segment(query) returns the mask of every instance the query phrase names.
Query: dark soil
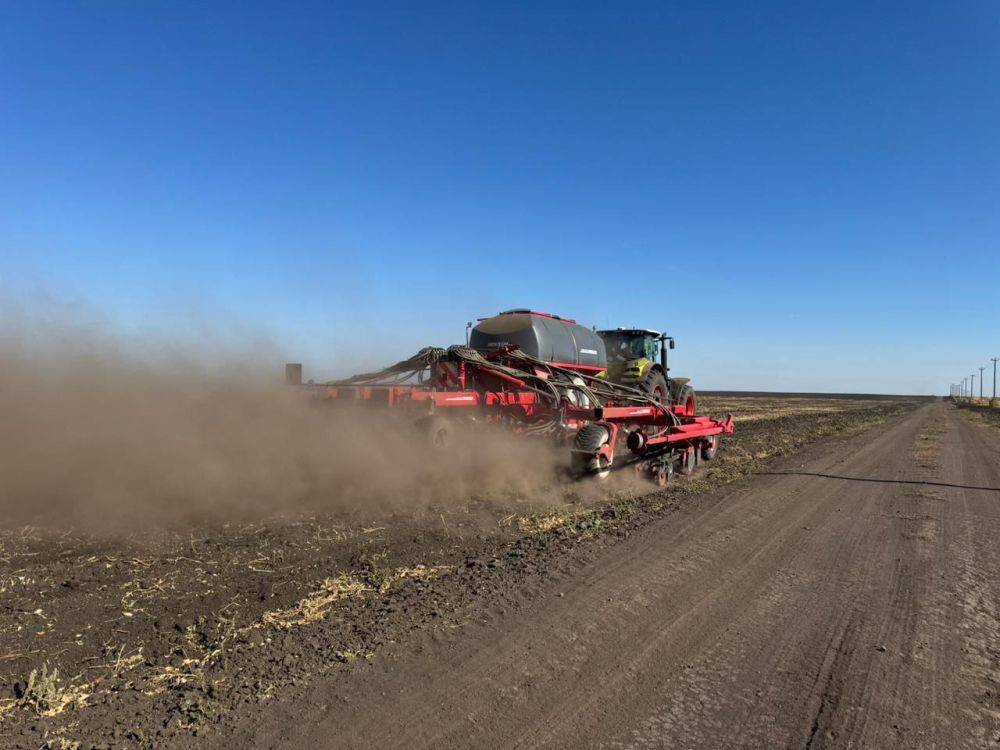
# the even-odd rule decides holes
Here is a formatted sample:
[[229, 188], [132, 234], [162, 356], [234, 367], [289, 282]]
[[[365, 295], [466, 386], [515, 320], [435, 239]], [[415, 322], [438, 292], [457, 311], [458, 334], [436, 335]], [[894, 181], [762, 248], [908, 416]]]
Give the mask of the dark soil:
[[570, 486], [549, 513], [523, 503], [473, 500], [465, 507], [423, 507], [416, 513], [323, 516], [243, 525], [222, 525], [111, 538], [27, 528], [0, 533], [0, 746], [16, 748], [63, 747], [185, 747], [209, 738], [219, 743], [239, 729], [241, 713], [265, 702], [297, 695], [324, 673], [344, 680], [387, 647], [462, 621], [476, 601], [500, 606], [580, 545], [610, 545], [707, 490], [755, 474], [770, 461], [823, 438], [858, 431], [916, 408], [918, 401], [875, 401], [848, 404], [828, 411], [743, 421], [708, 468], [659, 492], [623, 481], [598, 500], [586, 501]]

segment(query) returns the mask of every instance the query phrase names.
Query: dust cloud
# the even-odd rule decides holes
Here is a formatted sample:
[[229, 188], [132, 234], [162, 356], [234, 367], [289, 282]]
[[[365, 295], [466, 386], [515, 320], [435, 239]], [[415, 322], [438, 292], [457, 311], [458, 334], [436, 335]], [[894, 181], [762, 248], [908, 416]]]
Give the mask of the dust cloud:
[[489, 431], [456, 443], [446, 454], [433, 449], [424, 433], [410, 421], [382, 411], [341, 411], [281, 382], [283, 353], [253, 337], [182, 343], [152, 336], [126, 336], [101, 323], [83, 323], [66, 314], [31, 317], [6, 307], [0, 335], [0, 525], [70, 525], [109, 530], [329, 511], [406, 509], [491, 495], [502, 498], [542, 492], [558, 481], [560, 454], [543, 441], [525, 441]]

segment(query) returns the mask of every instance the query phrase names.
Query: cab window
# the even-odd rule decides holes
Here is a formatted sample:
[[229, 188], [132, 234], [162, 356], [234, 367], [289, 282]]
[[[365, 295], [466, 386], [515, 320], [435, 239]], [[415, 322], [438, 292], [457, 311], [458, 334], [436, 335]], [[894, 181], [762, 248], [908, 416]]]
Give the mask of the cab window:
[[658, 353], [657, 340], [651, 337], [647, 337], [645, 340], [645, 357], [653, 361], [656, 360]]

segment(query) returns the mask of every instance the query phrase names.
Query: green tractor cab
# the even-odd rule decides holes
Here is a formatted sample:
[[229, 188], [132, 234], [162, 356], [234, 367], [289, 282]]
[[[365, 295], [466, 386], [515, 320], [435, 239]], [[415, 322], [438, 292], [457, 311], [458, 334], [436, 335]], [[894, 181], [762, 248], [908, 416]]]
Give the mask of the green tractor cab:
[[607, 376], [609, 381], [642, 390], [661, 403], [684, 407], [684, 413], [693, 415], [696, 410], [696, 395], [687, 378], [669, 378], [667, 351], [675, 346], [674, 338], [650, 329], [632, 329], [618, 328], [598, 331], [605, 344], [607, 359]]

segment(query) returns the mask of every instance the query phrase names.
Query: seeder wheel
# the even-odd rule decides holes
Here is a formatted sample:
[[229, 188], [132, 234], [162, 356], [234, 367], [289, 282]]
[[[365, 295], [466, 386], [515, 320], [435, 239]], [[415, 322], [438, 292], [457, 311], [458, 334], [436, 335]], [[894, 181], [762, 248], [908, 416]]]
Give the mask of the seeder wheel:
[[712, 460], [717, 453], [719, 440], [717, 435], [708, 437], [702, 445], [700, 453], [701, 460], [707, 461]]
[[693, 447], [689, 447], [684, 450], [680, 460], [680, 472], [684, 475], [689, 475], [693, 474], [699, 463], [699, 451]]
[[579, 430], [575, 436], [572, 451], [572, 460], [574, 472], [580, 475], [590, 475], [604, 480], [610, 473], [611, 465], [609, 459], [598, 452], [609, 440], [610, 434], [607, 428], [597, 424], [588, 424]]
[[671, 463], [665, 462], [659, 464], [652, 469], [652, 478], [655, 484], [659, 487], [664, 487], [668, 485], [673, 473], [673, 467]]
[[454, 439], [454, 432], [450, 423], [446, 420], [437, 416], [428, 416], [417, 421], [417, 428], [427, 446], [434, 451], [444, 451], [450, 447]]

